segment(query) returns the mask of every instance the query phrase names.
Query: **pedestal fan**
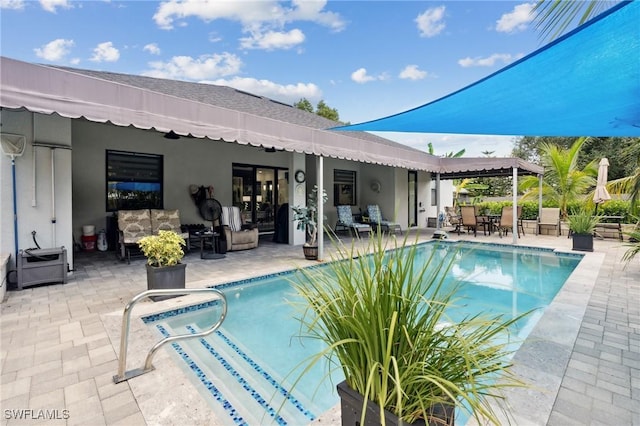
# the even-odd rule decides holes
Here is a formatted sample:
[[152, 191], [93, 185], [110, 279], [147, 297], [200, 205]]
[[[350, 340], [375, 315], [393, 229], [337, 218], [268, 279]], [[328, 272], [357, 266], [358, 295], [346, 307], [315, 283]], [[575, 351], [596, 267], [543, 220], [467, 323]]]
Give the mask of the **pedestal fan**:
[[213, 198], [205, 198], [199, 205], [199, 211], [202, 218], [207, 221], [211, 221], [211, 230], [213, 230], [216, 221], [220, 221], [222, 214], [222, 207], [219, 201]]
[[[204, 220], [211, 222], [211, 235], [212, 241], [211, 241], [213, 253], [203, 254], [202, 252], [201, 257], [207, 259], [217, 259], [224, 258], [225, 256], [216, 252], [216, 243], [219, 236], [216, 236], [215, 231], [215, 223], [217, 220], [219, 225], [222, 214], [222, 207], [219, 201], [213, 198], [206, 198], [200, 202], [199, 206], [198, 206], [200, 214]], [[204, 236], [200, 237], [204, 239]], [[200, 243], [204, 245], [204, 242]]]
[[17, 210], [16, 170], [15, 163], [15, 158], [21, 156], [24, 152], [26, 143], [26, 139], [23, 135], [7, 134], [0, 134], [1, 149], [3, 153], [11, 158], [12, 170], [13, 196], [14, 233], [15, 257], [17, 260], [18, 250], [18, 233]]

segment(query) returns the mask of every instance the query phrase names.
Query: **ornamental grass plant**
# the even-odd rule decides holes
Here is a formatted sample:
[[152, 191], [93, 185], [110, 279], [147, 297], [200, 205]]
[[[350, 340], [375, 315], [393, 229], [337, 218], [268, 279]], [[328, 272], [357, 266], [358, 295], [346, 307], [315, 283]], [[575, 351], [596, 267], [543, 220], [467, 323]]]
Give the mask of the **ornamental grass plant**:
[[569, 228], [574, 234], [593, 234], [596, 227], [600, 221], [600, 218], [596, 215], [594, 215], [589, 211], [583, 208], [574, 214], [568, 216], [567, 220]]
[[[407, 237], [388, 251], [382, 237], [371, 238], [370, 256], [351, 248], [340, 247], [328, 271], [324, 267], [302, 270], [303, 278], [294, 285], [303, 302], [300, 315], [301, 335], [322, 340], [328, 347], [312, 358], [308, 367], [328, 357], [331, 368], [341, 368], [349, 387], [380, 406], [380, 424], [385, 425], [384, 408], [408, 423], [421, 419], [429, 419], [432, 407], [453, 404], [469, 411], [480, 422], [499, 423], [492, 400], [503, 400], [503, 388], [525, 385], [511, 373], [509, 328], [526, 314], [510, 319], [477, 315], [455, 322], [447, 318], [447, 311], [458, 302], [455, 297], [456, 285], [445, 281], [446, 272], [452, 267], [452, 260], [443, 260], [445, 251], [455, 249], [453, 245], [436, 246], [425, 259], [419, 255], [415, 244], [407, 244]], [[365, 424], [363, 405], [361, 424]]]
[[152, 235], [144, 237], [139, 240], [138, 244], [142, 252], [147, 258], [148, 265], [158, 267], [173, 266], [180, 263], [184, 256], [184, 252], [182, 247], [186, 245], [184, 239], [174, 231], [159, 230], [157, 235]]

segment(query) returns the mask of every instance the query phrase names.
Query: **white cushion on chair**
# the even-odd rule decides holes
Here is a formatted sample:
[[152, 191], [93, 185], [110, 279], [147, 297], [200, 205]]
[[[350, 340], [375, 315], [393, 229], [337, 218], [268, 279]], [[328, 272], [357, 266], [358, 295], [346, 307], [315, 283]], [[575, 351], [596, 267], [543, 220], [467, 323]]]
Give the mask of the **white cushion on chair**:
[[222, 207], [222, 224], [229, 227], [232, 231], [237, 232], [241, 230], [242, 226], [242, 220], [240, 215], [240, 211], [238, 207], [233, 206], [231, 207]]

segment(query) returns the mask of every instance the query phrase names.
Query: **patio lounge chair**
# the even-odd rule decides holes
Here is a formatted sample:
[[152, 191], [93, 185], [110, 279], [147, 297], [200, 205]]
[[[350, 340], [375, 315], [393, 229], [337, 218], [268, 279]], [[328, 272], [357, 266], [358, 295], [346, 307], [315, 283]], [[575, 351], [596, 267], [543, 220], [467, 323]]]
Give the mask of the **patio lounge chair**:
[[555, 227], [557, 231], [557, 236], [561, 236], [560, 219], [560, 208], [542, 208], [539, 216], [537, 221], [536, 234], [537, 235], [541, 232], [540, 230], [542, 226]]
[[390, 232], [400, 232], [402, 235], [402, 230], [400, 224], [395, 222], [391, 222], [387, 220], [383, 219], [380, 209], [378, 205], [368, 205], [367, 210], [369, 218], [370, 223], [373, 229], [379, 229], [383, 231]]
[[[484, 234], [486, 235], [487, 227], [486, 228], [487, 222], [479, 220], [477, 213], [476, 206], [461, 206], [461, 213], [462, 227], [466, 228], [469, 233], [472, 229], [475, 237], [477, 234], [477, 227], [482, 226]], [[460, 228], [458, 228], [458, 234], [460, 234]]]
[[353, 231], [357, 237], [360, 237], [360, 232], [371, 232], [371, 226], [367, 224], [354, 222], [352, 213], [351, 206], [347, 205], [337, 205], [337, 212], [338, 218], [334, 228], [334, 232], [336, 232], [344, 230]]

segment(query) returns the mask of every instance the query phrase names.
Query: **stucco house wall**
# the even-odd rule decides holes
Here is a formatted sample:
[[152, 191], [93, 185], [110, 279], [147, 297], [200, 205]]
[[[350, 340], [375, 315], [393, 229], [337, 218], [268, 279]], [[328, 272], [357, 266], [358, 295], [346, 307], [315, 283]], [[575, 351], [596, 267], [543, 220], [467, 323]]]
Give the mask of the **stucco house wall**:
[[[27, 147], [23, 156], [16, 158], [16, 175], [18, 210], [19, 249], [34, 247], [32, 231], [36, 231], [37, 241], [42, 248], [63, 246], [67, 248], [69, 265], [73, 269], [73, 243], [80, 243], [83, 225], [95, 225], [96, 231], [107, 228], [107, 217], [113, 214], [106, 209], [106, 150], [115, 150], [163, 155], [164, 177], [164, 208], [180, 210], [182, 223], [203, 223], [189, 192], [189, 185], [214, 185], [216, 198], [224, 205], [230, 205], [232, 196], [232, 164], [237, 163], [289, 168], [290, 173], [302, 168], [308, 174], [304, 192], [296, 191], [292, 178], [288, 196], [292, 205], [303, 203], [317, 178], [316, 156], [280, 151], [268, 154], [263, 149], [226, 142], [184, 137], [177, 140], [164, 139], [161, 132], [60, 117], [27, 112], [3, 111], [3, 132], [26, 135]], [[398, 222], [407, 229], [407, 170], [331, 158], [324, 158], [324, 185], [329, 199], [325, 205], [326, 225], [332, 228], [337, 218], [333, 197], [333, 169], [355, 170], [357, 181], [357, 206], [352, 207], [355, 214], [369, 204], [379, 204], [384, 217]], [[0, 251], [4, 254], [14, 253], [11, 177], [11, 161], [4, 155], [0, 162], [2, 218]], [[430, 173], [420, 172], [418, 179], [418, 201], [430, 205]], [[305, 236], [290, 223], [291, 244], [302, 244]], [[426, 211], [419, 213], [418, 227], [426, 227]], [[381, 192], [372, 191], [371, 184], [374, 180], [381, 182]], [[46, 146], [34, 147], [33, 140]], [[8, 265], [15, 265], [15, 259], [11, 259]]]
[[[72, 207], [71, 176], [72, 161], [71, 136], [72, 120], [61, 117], [55, 114], [50, 115], [34, 114], [29, 112], [2, 110], [2, 132], [23, 135], [26, 139], [26, 147], [22, 156], [15, 158], [16, 186], [16, 204], [18, 228], [18, 249], [36, 248], [36, 243], [42, 248], [65, 247], [69, 255], [73, 251], [72, 220], [70, 213]], [[12, 258], [9, 264], [15, 267], [12, 173], [11, 160], [4, 155], [0, 163], [2, 182], [1, 208], [2, 222], [0, 233], [0, 252], [12, 254]], [[35, 242], [32, 232], [35, 232]]]

